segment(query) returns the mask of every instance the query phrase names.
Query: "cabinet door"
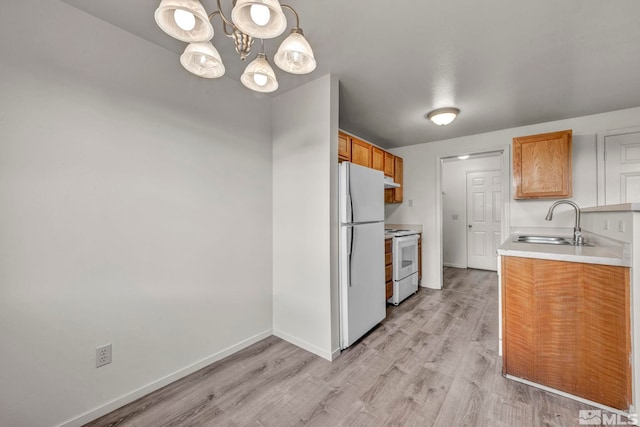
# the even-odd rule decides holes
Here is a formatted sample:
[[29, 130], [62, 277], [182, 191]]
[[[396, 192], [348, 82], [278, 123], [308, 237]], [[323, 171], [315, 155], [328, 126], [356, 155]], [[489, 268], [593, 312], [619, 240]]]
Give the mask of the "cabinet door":
[[422, 275], [422, 234], [419, 234], [418, 245], [418, 280], [421, 281]]
[[385, 176], [394, 177], [394, 157], [392, 154], [385, 151], [384, 154], [384, 172]]
[[558, 132], [513, 138], [513, 175], [514, 199], [564, 198], [572, 196], [572, 129]]
[[401, 203], [403, 200], [403, 159], [394, 155], [393, 159], [394, 169], [394, 182], [398, 183], [402, 186], [398, 188], [391, 188], [385, 189], [385, 203]]
[[629, 268], [613, 266], [513, 257], [502, 257], [503, 369], [503, 373], [531, 381], [618, 409], [627, 410], [631, 401], [631, 369], [630, 360], [631, 348]]
[[384, 171], [384, 151], [377, 147], [373, 146], [372, 147], [372, 168], [376, 170], [383, 171]]
[[351, 161], [356, 164], [371, 168], [372, 166], [372, 145], [353, 137], [351, 139]]
[[403, 159], [396, 156], [394, 159], [394, 170], [395, 168], [394, 182], [395, 182], [401, 185], [399, 188], [393, 188], [393, 203], [401, 203], [403, 200]]
[[351, 160], [351, 138], [347, 135], [339, 132], [338, 139], [338, 156], [340, 160], [349, 161]]

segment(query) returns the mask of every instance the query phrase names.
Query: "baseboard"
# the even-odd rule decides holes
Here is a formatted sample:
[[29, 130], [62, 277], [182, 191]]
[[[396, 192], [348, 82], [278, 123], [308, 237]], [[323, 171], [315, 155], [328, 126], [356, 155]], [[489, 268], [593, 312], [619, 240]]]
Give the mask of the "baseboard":
[[321, 357], [327, 360], [332, 361], [334, 358], [335, 350], [333, 353], [327, 351], [307, 342], [289, 334], [278, 329], [274, 329], [272, 334], [296, 346], [308, 351]]
[[467, 267], [466, 265], [462, 265], [450, 263], [443, 263], [443, 266], [446, 267], [451, 267], [455, 268], [466, 269]]
[[272, 330], [269, 329], [203, 359], [197, 362], [120, 397], [112, 401], [84, 413], [58, 425], [58, 427], [78, 427], [109, 413], [150, 393], [203, 368], [215, 362], [235, 353], [272, 335]]
[[606, 411], [621, 415], [626, 417], [631, 416], [637, 418], [637, 415], [632, 411], [626, 411], [610, 407], [578, 396], [536, 383], [517, 377], [507, 374], [505, 378], [518, 382], [558, 395], [583, 403], [589, 405], [594, 406]]
[[334, 350], [331, 355], [331, 361], [335, 360], [341, 353], [341, 351], [338, 347], [338, 349]]

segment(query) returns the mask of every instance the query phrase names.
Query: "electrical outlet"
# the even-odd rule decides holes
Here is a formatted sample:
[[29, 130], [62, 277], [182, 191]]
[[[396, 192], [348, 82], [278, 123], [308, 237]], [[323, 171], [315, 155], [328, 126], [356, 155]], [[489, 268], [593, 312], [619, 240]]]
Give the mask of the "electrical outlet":
[[618, 231], [624, 233], [625, 231], [625, 222], [622, 220], [621, 219], [618, 223]]
[[96, 350], [96, 368], [112, 363], [112, 346], [110, 343], [105, 345], [97, 347]]
[[610, 226], [610, 223], [608, 219], [606, 219], [603, 224], [603, 229], [605, 230], [609, 230]]

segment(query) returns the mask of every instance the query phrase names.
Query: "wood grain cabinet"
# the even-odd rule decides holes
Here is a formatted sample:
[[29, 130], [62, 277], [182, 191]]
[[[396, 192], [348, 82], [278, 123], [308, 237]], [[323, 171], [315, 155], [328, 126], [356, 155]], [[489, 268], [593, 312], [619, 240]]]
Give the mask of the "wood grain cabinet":
[[[403, 159], [385, 151], [373, 145], [339, 131], [338, 138], [338, 161], [349, 161], [353, 163], [378, 170], [383, 171], [385, 176], [392, 177], [396, 183], [403, 184]], [[394, 189], [385, 189], [385, 203], [401, 203], [403, 200], [403, 189], [402, 187]]]
[[419, 234], [418, 243], [418, 283], [420, 284], [422, 276], [422, 233]]
[[387, 300], [393, 296], [393, 283], [392, 246], [392, 239], [385, 239], [385, 270], [386, 292], [386, 298]]
[[384, 158], [383, 162], [384, 166], [383, 172], [384, 171], [385, 176], [394, 177], [394, 157], [392, 154], [385, 151], [384, 154]]
[[376, 146], [372, 146], [372, 168], [376, 170], [383, 171], [384, 171], [384, 151]]
[[403, 159], [394, 155], [394, 182], [402, 185], [398, 188], [385, 189], [385, 203], [401, 203], [403, 200]]
[[629, 268], [614, 266], [514, 257], [502, 257], [503, 373], [562, 391], [611, 407], [623, 410], [629, 410], [632, 396], [631, 371], [630, 291]]
[[513, 138], [513, 175], [514, 199], [568, 198], [572, 196], [572, 129], [551, 133]]
[[339, 161], [351, 161], [351, 137], [347, 135], [340, 132], [338, 136], [338, 155]]
[[368, 143], [358, 139], [354, 137], [351, 137], [351, 162], [356, 164], [371, 168], [372, 166], [372, 145]]

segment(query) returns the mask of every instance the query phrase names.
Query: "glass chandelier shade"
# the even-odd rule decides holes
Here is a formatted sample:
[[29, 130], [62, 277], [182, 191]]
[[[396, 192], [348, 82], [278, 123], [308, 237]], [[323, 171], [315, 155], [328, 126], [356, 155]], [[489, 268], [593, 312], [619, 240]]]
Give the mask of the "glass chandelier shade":
[[154, 15], [157, 24], [167, 34], [177, 39], [188, 43], [209, 41], [213, 38], [214, 30], [210, 22], [207, 14], [201, 3], [197, 0], [162, 0]]
[[255, 38], [267, 39], [274, 38], [280, 35], [285, 31], [287, 24], [286, 18], [278, 0], [237, 0], [231, 14], [231, 18], [235, 26], [243, 32]]
[[294, 28], [289, 36], [283, 41], [274, 57], [274, 60], [277, 66], [284, 71], [295, 74], [307, 74], [313, 71], [316, 67], [316, 62], [311, 48], [300, 29]]
[[283, 5], [277, 0], [231, 0], [231, 16], [227, 17], [222, 9], [221, 0], [217, 0], [217, 9], [208, 14], [199, 0], [161, 0], [154, 15], [157, 25], [170, 36], [188, 44], [180, 58], [181, 65], [189, 72], [199, 77], [210, 79], [222, 77], [225, 73], [225, 67], [219, 53], [211, 42], [215, 33], [211, 21], [216, 15], [221, 19], [224, 35], [232, 39], [235, 45], [235, 49], [243, 61], [248, 57], [255, 39], [262, 39], [262, 51], [245, 69], [240, 78], [243, 85], [254, 91], [268, 93], [277, 90], [279, 86], [274, 70], [270, 65], [264, 50], [264, 39], [270, 39], [280, 36], [288, 26], [284, 10], [294, 14], [295, 24], [291, 32], [280, 45], [273, 59], [278, 67], [284, 71], [294, 74], [308, 74], [316, 69], [316, 61], [313, 52], [300, 27], [299, 15], [291, 6]]
[[209, 42], [201, 42], [199, 43], [192, 43], [188, 45], [184, 52], [180, 57], [180, 62], [186, 70], [197, 76], [205, 78], [218, 78], [224, 75], [225, 69], [220, 56], [216, 48]]
[[258, 92], [267, 93], [272, 92], [278, 89], [278, 83], [275, 74], [264, 53], [259, 53], [256, 58], [247, 66], [241, 77], [241, 81], [244, 86], [250, 89]]

